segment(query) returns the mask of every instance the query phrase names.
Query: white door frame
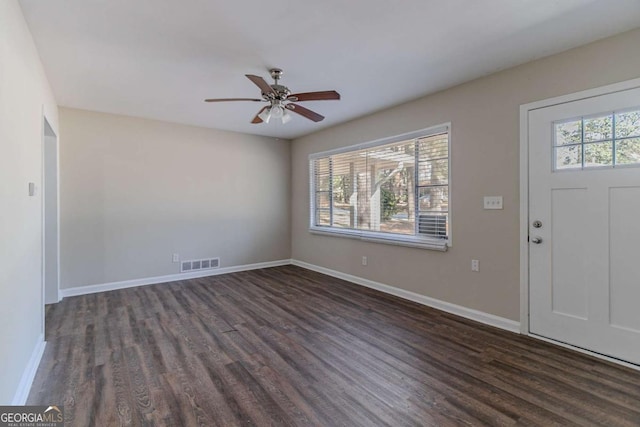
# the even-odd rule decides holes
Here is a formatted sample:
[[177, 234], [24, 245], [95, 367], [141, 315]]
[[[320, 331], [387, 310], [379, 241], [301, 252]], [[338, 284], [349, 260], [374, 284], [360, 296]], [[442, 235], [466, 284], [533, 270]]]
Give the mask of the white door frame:
[[640, 370], [640, 366], [631, 364], [612, 358], [547, 339], [530, 333], [529, 324], [529, 219], [529, 126], [528, 115], [530, 111], [538, 109], [598, 96], [623, 91], [640, 87], [640, 78], [630, 80], [561, 96], [525, 104], [520, 106], [520, 330], [522, 334], [527, 335], [604, 359], [636, 369]]
[[42, 267], [41, 272], [41, 301], [42, 305], [41, 310], [42, 320], [41, 325], [43, 336], [45, 332], [45, 264], [46, 260], [45, 233], [45, 222], [46, 218], [45, 201], [45, 145], [47, 142], [47, 136], [45, 133], [45, 127], [47, 123], [55, 135], [56, 155], [56, 171], [57, 177], [56, 182], [57, 192], [56, 190], [57, 229], [56, 248], [57, 280], [57, 302], [60, 302], [60, 156], [59, 138], [58, 131], [50, 124], [52, 123], [45, 112], [43, 105], [41, 117], [41, 179], [40, 188], [41, 210], [42, 219], [41, 224], [41, 247], [42, 251], [41, 256]]

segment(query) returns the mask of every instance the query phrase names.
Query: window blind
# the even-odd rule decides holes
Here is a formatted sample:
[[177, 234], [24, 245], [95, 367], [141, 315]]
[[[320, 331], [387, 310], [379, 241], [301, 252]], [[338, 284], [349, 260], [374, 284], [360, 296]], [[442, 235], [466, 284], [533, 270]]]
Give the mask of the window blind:
[[421, 135], [346, 148], [337, 151], [312, 155], [310, 159], [311, 177], [311, 227], [320, 230], [340, 232], [350, 234], [401, 240], [409, 238], [447, 240], [449, 236], [449, 128], [440, 129]]

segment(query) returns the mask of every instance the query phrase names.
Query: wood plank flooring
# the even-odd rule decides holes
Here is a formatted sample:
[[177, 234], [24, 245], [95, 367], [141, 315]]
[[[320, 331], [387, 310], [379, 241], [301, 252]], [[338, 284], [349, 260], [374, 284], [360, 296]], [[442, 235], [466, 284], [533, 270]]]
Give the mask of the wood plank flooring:
[[564, 425], [640, 426], [640, 372], [477, 323], [295, 266], [286, 266], [68, 298], [46, 309], [46, 349], [27, 404], [63, 404], [69, 426], [151, 425], [165, 426], [333, 426]]

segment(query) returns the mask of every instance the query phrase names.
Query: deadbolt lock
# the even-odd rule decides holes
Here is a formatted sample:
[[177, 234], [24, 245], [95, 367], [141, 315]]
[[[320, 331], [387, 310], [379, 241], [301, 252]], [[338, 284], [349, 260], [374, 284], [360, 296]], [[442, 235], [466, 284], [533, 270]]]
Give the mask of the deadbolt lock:
[[534, 228], [541, 228], [542, 226], [542, 225], [541, 221], [537, 220], [535, 220], [532, 224]]

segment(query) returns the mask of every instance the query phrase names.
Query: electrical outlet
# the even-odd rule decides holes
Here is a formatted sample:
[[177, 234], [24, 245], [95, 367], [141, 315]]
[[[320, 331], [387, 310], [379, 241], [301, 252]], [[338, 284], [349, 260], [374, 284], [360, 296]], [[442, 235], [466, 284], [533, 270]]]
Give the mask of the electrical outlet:
[[362, 256], [362, 264], [363, 266], [367, 266], [368, 260], [366, 256]]
[[479, 272], [479, 260], [472, 260], [471, 263], [471, 270], [475, 272]]
[[172, 256], [172, 262], [174, 263], [178, 263], [179, 261], [179, 254], [175, 253]]

